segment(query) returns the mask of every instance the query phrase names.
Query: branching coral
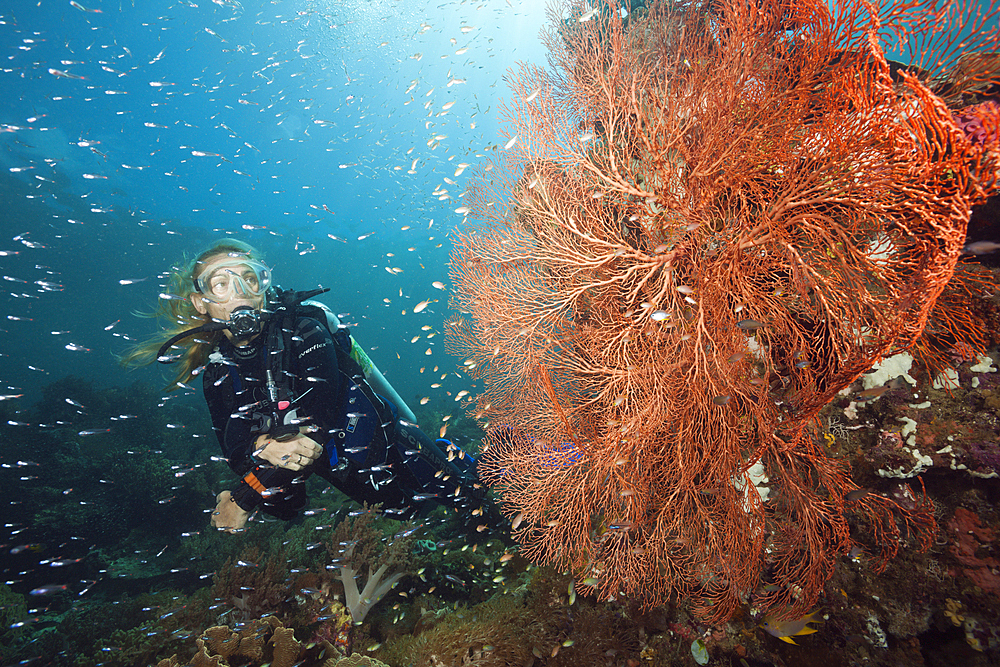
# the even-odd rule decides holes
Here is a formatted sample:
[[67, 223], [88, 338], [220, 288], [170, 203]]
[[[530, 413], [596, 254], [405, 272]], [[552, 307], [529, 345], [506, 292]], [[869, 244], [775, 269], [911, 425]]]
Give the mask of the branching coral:
[[[357, 580], [360, 575], [352, 566], [346, 564], [340, 566], [340, 579], [345, 589], [345, 603], [355, 624], [360, 624], [367, 615], [368, 611], [384, 597], [407, 572], [397, 572], [385, 577], [390, 567], [389, 563], [383, 563], [372, 573], [370, 565], [363, 566], [369, 573], [363, 591], [358, 591]], [[348, 560], [352, 559], [354, 547], [352, 545], [344, 555], [344, 559]]]
[[[407, 574], [414, 535], [412, 527], [405, 527], [390, 538], [383, 534], [376, 525], [376, 513], [367, 508], [357, 517], [347, 516], [332, 533], [329, 550], [339, 571], [339, 578], [344, 587], [345, 603], [355, 624], [361, 624], [371, 609]], [[359, 591], [358, 580], [363, 574], [366, 578], [363, 590]]]

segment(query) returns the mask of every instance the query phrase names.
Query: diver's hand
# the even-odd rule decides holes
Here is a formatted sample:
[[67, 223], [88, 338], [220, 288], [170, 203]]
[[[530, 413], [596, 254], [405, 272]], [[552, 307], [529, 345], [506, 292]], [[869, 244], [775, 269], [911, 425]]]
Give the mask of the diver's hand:
[[249, 516], [248, 512], [239, 507], [233, 499], [230, 491], [226, 490], [217, 495], [217, 505], [212, 514], [211, 525], [222, 531], [229, 533], [241, 532], [245, 527]]
[[282, 468], [294, 471], [300, 471], [317, 459], [323, 451], [323, 447], [304, 434], [300, 434], [291, 439], [284, 441], [273, 440], [268, 435], [261, 435], [256, 439], [254, 456]]

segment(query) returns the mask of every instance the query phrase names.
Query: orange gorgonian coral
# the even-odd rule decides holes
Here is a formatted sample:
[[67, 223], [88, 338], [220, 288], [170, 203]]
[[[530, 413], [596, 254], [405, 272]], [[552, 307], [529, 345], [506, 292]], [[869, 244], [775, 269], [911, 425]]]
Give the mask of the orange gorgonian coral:
[[[977, 18], [955, 6], [910, 0], [882, 7], [863, 0], [840, 2], [834, 14], [823, 0], [720, 0], [684, 3], [654, 1], [630, 16], [612, 1], [590, 12], [580, 4], [550, 9], [550, 70], [524, 64], [511, 77], [513, 101], [503, 109], [510, 137], [502, 156], [481, 170], [466, 200], [473, 226], [457, 240], [453, 255], [454, 307], [465, 314], [450, 322], [448, 343], [483, 386], [473, 413], [491, 430], [490, 445], [480, 461], [484, 477], [498, 492], [528, 558], [573, 569], [580, 587], [605, 597], [632, 596], [654, 605], [674, 594], [688, 598], [702, 618], [728, 619], [742, 603], [799, 616], [813, 605], [839, 556], [862, 544], [878, 564], [895, 554], [901, 534], [925, 547], [935, 527], [926, 503], [898, 503], [875, 492], [858, 498], [846, 463], [827, 457], [809, 427], [821, 407], [881, 358], [914, 343], [959, 260], [971, 206], [997, 189], [1000, 115], [995, 104], [975, 107], [976, 136], [955, 124], [963, 92], [998, 83], [983, 53], [997, 46], [997, 7]], [[910, 68], [888, 61], [887, 48], [905, 48], [915, 55]], [[951, 75], [947, 102], [936, 83]]]

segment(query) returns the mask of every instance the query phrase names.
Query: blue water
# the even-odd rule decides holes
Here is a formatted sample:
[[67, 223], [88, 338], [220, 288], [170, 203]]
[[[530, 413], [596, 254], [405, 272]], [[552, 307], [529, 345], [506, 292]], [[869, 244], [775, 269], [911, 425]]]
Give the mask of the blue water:
[[[115, 356], [154, 331], [155, 323], [134, 313], [155, 309], [167, 270], [222, 236], [235, 236], [262, 249], [282, 288], [331, 287], [322, 299], [335, 311], [412, 408], [429, 396], [428, 410], [462, 411], [456, 392], [475, 389], [443, 346], [451, 237], [464, 226], [462, 194], [477, 172], [508, 141], [496, 109], [509, 94], [503, 77], [518, 61], [547, 62], [539, 36], [546, 3], [536, 0], [416, 1], [412, 0], [288, 1], [6, 0], [0, 4], [0, 279], [0, 519], [0, 584], [24, 597], [24, 609], [0, 598], [0, 664], [78, 664], [75, 659], [150, 665], [178, 650], [189, 651], [205, 623], [193, 619], [175, 635], [173, 587], [187, 595], [209, 586], [225, 558], [286, 529], [254, 523], [246, 536], [221, 536], [206, 526], [216, 493], [235, 482], [218, 454], [199, 389], [166, 404], [158, 398], [173, 369], [121, 370]], [[438, 588], [441, 604], [476, 603], [497, 587], [486, 559], [501, 561], [499, 544], [457, 575], [430, 566], [421, 593]], [[110, 633], [142, 624], [158, 633], [155, 656], [129, 663]], [[841, 592], [859, 620], [870, 599], [904, 581], [898, 571]], [[816, 635], [809, 650], [848, 651], [829, 639], [836, 627], [854, 653], [862, 625], [846, 626], [842, 608], [828, 635]], [[316, 491], [299, 537], [340, 508], [333, 494]], [[927, 643], [942, 636], [964, 648], [964, 631], [942, 619]], [[895, 44], [891, 56], [909, 62], [921, 44]], [[127, 387], [141, 381], [157, 390], [94, 391], [85, 386]], [[551, 585], [538, 576], [538, 590], [567, 591], [568, 578]], [[615, 629], [617, 613], [589, 626]], [[30, 410], [48, 387], [45, 414]], [[155, 606], [134, 597], [159, 591]], [[235, 602], [228, 598], [216, 616], [223, 620]], [[13, 622], [26, 628], [13, 646]], [[902, 584], [895, 601], [914, 594]]]
[[[0, 237], [0, 255], [5, 319], [0, 325], [0, 395], [36, 396], [39, 388], [71, 372], [102, 384], [126, 384], [140, 377], [119, 370], [112, 355], [151, 331], [153, 324], [131, 313], [154, 308], [164, 270], [215, 239], [230, 233], [263, 249], [279, 285], [301, 289], [331, 286], [326, 302], [355, 326], [354, 334], [405, 398], [433, 392], [428, 386], [457, 365], [444, 354], [440, 332], [448, 294], [430, 285], [446, 279], [451, 233], [462, 221], [459, 198], [469, 178], [502, 139], [495, 111], [498, 99], [508, 95], [502, 76], [518, 60], [545, 61], [539, 36], [544, 4], [483, 0], [472, 2], [182, 2], [82, 2], [82, 10], [66, 0], [16, 1], [3, 4], [0, 26], [5, 51], [0, 72], [0, 191], [6, 209]], [[424, 299], [439, 299], [418, 315], [411, 308]], [[157, 370], [140, 370], [146, 379], [159, 384]], [[471, 165], [457, 177], [457, 164]]]

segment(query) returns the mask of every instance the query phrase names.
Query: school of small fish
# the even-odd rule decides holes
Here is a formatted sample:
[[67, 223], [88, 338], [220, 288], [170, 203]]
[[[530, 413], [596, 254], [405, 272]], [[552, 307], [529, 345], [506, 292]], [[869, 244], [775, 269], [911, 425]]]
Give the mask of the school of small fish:
[[[259, 10], [231, 0], [161, 4], [63, 0], [0, 7], [0, 29], [11, 49], [0, 70], [0, 82], [11, 101], [0, 116], [0, 172], [17, 204], [0, 239], [0, 274], [5, 280], [0, 404], [10, 408], [9, 429], [59, 429], [83, 447], [105, 447], [138, 416], [127, 412], [98, 420], [76, 393], [63, 397], [67, 416], [49, 423], [20, 415], [47, 385], [68, 373], [102, 379], [119, 373], [113, 356], [144, 335], [143, 321], [130, 314], [182, 299], [166, 283], [170, 265], [210, 240], [230, 233], [259, 247], [275, 262], [282, 286], [303, 289], [339, 280], [347, 285], [327, 303], [354, 302], [342, 318], [383, 368], [396, 362], [422, 386], [420, 403], [468, 401], [467, 383], [448, 360], [424, 366], [425, 356], [439, 353], [448, 296], [447, 259], [452, 231], [466, 223], [465, 183], [502, 153], [493, 108], [508, 93], [501, 77], [518, 53], [505, 32], [512, 21], [542, 22], [542, 8], [524, 10], [504, 1], [451, 2], [436, 8], [394, 4], [295, 8], [272, 3]], [[30, 590], [29, 625], [57, 595], [86, 596], [99, 581], [73, 576], [95, 546], [69, 535], [58, 543], [32, 541], [30, 527], [10, 520], [0, 545], [18, 564], [1, 579], [11, 586], [38, 572], [54, 574]], [[45, 454], [29, 459], [0, 456], [0, 466], [22, 485], [39, 485]], [[209, 460], [175, 461], [170, 471], [181, 485], [206, 469], [224, 475], [226, 458], [214, 455]], [[68, 483], [59, 496], [80, 505], [100, 503], [85, 487]], [[166, 409], [200, 393], [198, 381], [160, 399]], [[168, 421], [162, 427], [182, 438], [213, 438], [184, 424]], [[177, 488], [153, 490], [158, 506], [177, 502]], [[165, 454], [161, 449], [135, 446], [126, 457]], [[187, 527], [178, 537], [188, 540], [206, 528], [200, 524]], [[424, 429], [445, 436], [449, 417]], [[152, 561], [163, 556], [166, 546], [141, 555]], [[532, 29], [529, 47], [544, 53]], [[404, 342], [423, 343], [411, 353]], [[387, 464], [371, 471], [391, 473]], [[155, 370], [143, 379], [156, 383]]]

